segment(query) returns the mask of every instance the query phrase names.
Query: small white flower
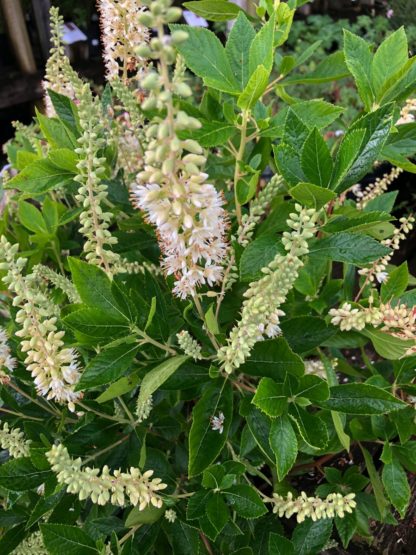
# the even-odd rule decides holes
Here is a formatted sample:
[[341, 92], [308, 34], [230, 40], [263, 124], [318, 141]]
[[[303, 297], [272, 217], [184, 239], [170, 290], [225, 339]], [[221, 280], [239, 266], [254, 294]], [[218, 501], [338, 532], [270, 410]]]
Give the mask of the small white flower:
[[177, 516], [176, 512], [172, 509], [167, 509], [164, 515], [164, 516], [168, 522], [173, 523], [174, 523], [177, 517]]
[[383, 283], [387, 281], [388, 277], [388, 273], [386, 272], [381, 271], [376, 273], [376, 278], [379, 283]]
[[211, 427], [213, 431], [217, 431], [221, 434], [223, 433], [225, 417], [223, 413], [224, 412], [219, 412], [219, 414], [220, 415], [211, 417]]

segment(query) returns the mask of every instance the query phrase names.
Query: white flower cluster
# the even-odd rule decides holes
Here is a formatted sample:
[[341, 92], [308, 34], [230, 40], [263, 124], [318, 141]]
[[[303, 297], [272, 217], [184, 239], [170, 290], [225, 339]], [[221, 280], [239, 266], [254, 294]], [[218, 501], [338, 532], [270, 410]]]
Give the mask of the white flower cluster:
[[156, 0], [150, 4], [150, 10], [143, 13], [140, 19], [143, 23], [157, 29], [158, 35], [150, 40], [149, 44], [139, 48], [139, 54], [159, 61], [156, 67], [140, 81], [142, 87], [149, 91], [149, 97], [141, 104], [144, 110], [156, 110], [161, 114], [153, 118], [146, 131], [147, 143], [143, 170], [137, 176], [137, 185], [132, 187], [132, 203], [145, 212], [148, 221], [156, 227], [159, 241], [163, 256], [162, 266], [167, 275], [175, 275], [174, 293], [182, 298], [194, 295], [197, 287], [207, 284], [211, 286], [220, 281], [223, 274], [222, 262], [227, 252], [226, 234], [228, 223], [223, 207], [224, 201], [213, 185], [206, 183], [207, 175], [202, 169], [206, 161], [202, 148], [195, 140], [178, 138], [178, 132], [201, 127], [200, 122], [180, 109], [174, 101], [174, 96], [187, 97], [193, 93], [185, 82], [183, 61], [179, 58], [173, 78], [169, 78], [169, 67], [178, 59], [173, 45], [187, 39], [185, 31], [174, 31], [171, 37], [172, 45], [167, 41], [164, 32], [164, 25], [177, 20], [181, 14], [181, 10], [170, 6], [170, 0]]
[[357, 209], [363, 210], [369, 202], [386, 192], [388, 188], [400, 175], [404, 170], [399, 167], [393, 167], [389, 173], [384, 173], [382, 177], [377, 177], [375, 181], [366, 186], [363, 191], [358, 183], [351, 189], [357, 198]]
[[259, 280], [250, 284], [244, 295], [246, 299], [243, 304], [241, 321], [231, 331], [227, 345], [221, 348], [218, 353], [218, 358], [226, 372], [230, 373], [244, 363], [255, 343], [262, 340], [264, 336], [273, 337], [281, 333], [279, 325], [279, 318], [285, 314], [279, 308], [285, 301], [287, 296], [298, 276], [299, 270], [303, 263], [300, 257], [308, 253], [308, 245], [307, 240], [314, 236], [318, 213], [313, 209], [303, 209], [300, 205], [295, 204], [296, 212], [291, 214], [287, 223], [292, 230], [283, 234], [282, 242], [287, 252], [286, 256], [279, 253], [268, 266], [261, 271], [266, 275]]
[[81, 469], [82, 463], [81, 459], [72, 459], [64, 445], [53, 445], [51, 450], [45, 453], [53, 471], [57, 473], [57, 479], [59, 483], [66, 484], [68, 493], [77, 494], [80, 500], [90, 498], [93, 503], [100, 505], [106, 505], [109, 501], [114, 505], [123, 506], [130, 504], [138, 506], [140, 511], [151, 505], [158, 508], [162, 507], [163, 502], [158, 492], [168, 487], [158, 478], [150, 479], [155, 471], [149, 470], [143, 473], [137, 468], [132, 467], [127, 473], [119, 470], [111, 471], [106, 465], [102, 469], [87, 467]]
[[118, 77], [121, 69], [123, 74], [123, 80], [126, 80], [129, 72], [135, 72], [144, 66], [144, 60], [138, 58], [135, 50], [137, 46], [148, 41], [149, 33], [146, 27], [142, 26], [139, 21], [138, 16], [143, 13], [144, 8], [142, 3], [138, 0], [99, 0], [98, 7], [100, 15], [100, 19], [104, 51], [103, 55], [107, 72], [107, 79], [110, 81]]
[[396, 125], [400, 125], [409, 123], [413, 123], [415, 120], [415, 116], [412, 112], [416, 112], [416, 98], [410, 98], [406, 100], [406, 105], [402, 108], [399, 119], [396, 123]]
[[177, 514], [175, 510], [171, 509], [169, 509], [165, 511], [164, 516], [166, 520], [170, 523], [174, 523], [175, 522], [177, 518]]
[[178, 343], [183, 352], [187, 355], [191, 357], [195, 360], [198, 360], [202, 358], [201, 351], [201, 346], [190, 334], [187, 330], [183, 330], [177, 334]]
[[41, 532], [36, 531], [22, 541], [11, 553], [11, 555], [49, 555], [49, 550], [48, 552], [44, 544]]
[[354, 492], [345, 496], [338, 493], [331, 493], [324, 499], [317, 497], [308, 497], [306, 493], [302, 491], [300, 496], [295, 499], [290, 491], [286, 498], [276, 493], [275, 492], [270, 500], [273, 504], [273, 513], [277, 514], [281, 517], [289, 518], [295, 514], [298, 523], [303, 522], [306, 518], [310, 518], [314, 521], [321, 519], [332, 518], [336, 516], [340, 518], [344, 517], [346, 513], [352, 513], [356, 505]]
[[3, 280], [8, 286], [9, 290], [15, 294], [13, 305], [19, 307], [15, 320], [22, 328], [15, 334], [23, 339], [21, 343], [21, 350], [26, 353], [25, 363], [33, 378], [38, 394], [68, 405], [71, 411], [75, 411], [75, 402], [83, 395], [74, 391], [75, 385], [79, 382], [80, 374], [77, 352], [73, 349], [64, 347], [64, 331], [58, 331], [56, 316], [51, 315], [51, 307], [48, 299], [37, 286], [37, 278], [32, 274], [24, 277], [22, 273], [26, 263], [25, 259], [18, 257], [18, 244], [11, 245], [3, 235], [0, 240], [0, 269], [8, 271]]
[[[319, 359], [304, 359], [305, 371], [306, 374], [315, 375], [323, 379], [327, 379], [327, 376], [324, 363]], [[338, 359], [334, 358], [335, 359], [331, 359], [331, 364], [333, 369], [337, 368], [338, 363]]]
[[383, 245], [391, 249], [390, 253], [374, 262], [370, 268], [363, 268], [358, 271], [359, 274], [365, 276], [367, 280], [372, 282], [376, 279], [380, 283], [386, 282], [388, 279], [388, 273], [386, 272], [386, 268], [394, 253], [394, 252], [400, 248], [400, 241], [406, 238], [406, 235], [412, 230], [415, 219], [413, 216], [399, 218], [400, 225], [401, 226], [395, 229], [392, 237], [381, 241]]
[[0, 371], [3, 371], [5, 369], [9, 372], [13, 371], [17, 364], [17, 360], [11, 355], [11, 351], [8, 342], [8, 336], [4, 328], [0, 327]]
[[10, 429], [7, 421], [0, 430], [0, 444], [2, 448], [8, 450], [10, 456], [14, 458], [27, 457], [30, 453], [29, 448], [31, 441], [29, 440], [25, 440], [24, 433], [18, 428]]

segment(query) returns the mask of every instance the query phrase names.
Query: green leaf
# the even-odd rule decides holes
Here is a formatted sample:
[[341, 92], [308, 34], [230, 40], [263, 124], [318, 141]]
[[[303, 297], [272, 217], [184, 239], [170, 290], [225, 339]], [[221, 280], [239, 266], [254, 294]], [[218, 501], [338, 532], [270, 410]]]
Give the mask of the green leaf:
[[378, 225], [378, 224], [390, 221], [393, 218], [388, 214], [384, 212], [378, 212], [365, 213], [363, 212], [357, 215], [353, 214], [351, 216], [340, 215], [342, 216], [336, 216], [321, 228], [324, 231], [328, 233], [335, 233], [348, 230], [356, 232], [360, 231], [364, 231]]
[[24, 201], [20, 201], [18, 205], [18, 217], [23, 226], [35, 233], [41, 234], [49, 234], [49, 231], [45, 221], [39, 209], [31, 203]]
[[33, 195], [38, 195], [43, 194], [50, 190], [59, 186], [64, 187], [73, 181], [74, 173], [57, 167], [49, 161], [43, 159], [38, 160], [27, 166], [17, 175], [7, 182], [7, 188], [16, 188], [21, 191]]
[[270, 72], [262, 65], [259, 65], [252, 74], [247, 84], [242, 92], [238, 97], [237, 104], [242, 110], [252, 109], [263, 94], [267, 86]]
[[283, 480], [296, 462], [298, 451], [298, 444], [296, 434], [288, 416], [283, 415], [280, 417], [272, 420], [269, 437], [269, 442], [276, 459], [276, 469], [279, 482]]
[[243, 205], [249, 202], [254, 196], [256, 192], [259, 179], [260, 172], [254, 172], [256, 173], [244, 175], [237, 183], [237, 190], [236, 188], [238, 202]]
[[63, 524], [53, 524], [48, 523], [40, 525], [43, 541], [50, 555], [61, 555], [65, 552], [65, 555], [89, 555], [98, 554], [95, 544], [92, 538], [85, 533], [82, 529], [77, 526], [71, 526]]
[[384, 90], [384, 86], [389, 80], [393, 76], [408, 62], [408, 43], [404, 27], [401, 27], [383, 41], [377, 50], [374, 56], [371, 75], [377, 101], [381, 100]]
[[213, 495], [212, 491], [203, 490], [199, 490], [189, 499], [187, 507], [186, 516], [188, 520], [195, 520], [205, 515], [206, 513], [206, 506], [208, 501]]
[[324, 407], [333, 410], [349, 414], [364, 415], [372, 415], [383, 414], [406, 407], [406, 403], [398, 399], [385, 390], [372, 385], [367, 384], [351, 383], [352, 384], [338, 385], [330, 388], [330, 397], [327, 401], [319, 403]]
[[[194, 476], [200, 474], [206, 468], [215, 461], [222, 450], [226, 441], [232, 418], [232, 412], [233, 398], [231, 385], [228, 381], [218, 380], [209, 385], [201, 398], [194, 407], [192, 415], [192, 424], [189, 437], [189, 476]], [[224, 425], [222, 433], [218, 430], [212, 430], [211, 418], [219, 416], [222, 411], [224, 418]]]
[[375, 101], [375, 96], [372, 81], [372, 66], [373, 58], [370, 44], [360, 37], [344, 29], [344, 49], [345, 59], [347, 66], [354, 78], [360, 97], [364, 104], [366, 111], [370, 111]]
[[183, 2], [184, 7], [197, 15], [204, 18], [209, 21], [214, 21], [219, 22], [231, 20], [237, 17], [241, 10], [239, 6], [226, 0], [200, 0], [196, 1]]
[[241, 517], [248, 519], [258, 518], [268, 512], [259, 495], [253, 488], [246, 484], [242, 484], [234, 486], [225, 493], [227, 500], [232, 510], [236, 512]]
[[225, 49], [215, 34], [208, 30], [200, 27], [196, 28], [184, 25], [175, 24], [170, 26], [171, 30], [181, 30], [186, 31], [188, 35], [188, 39], [175, 47], [184, 58], [187, 66], [197, 75], [202, 78], [207, 86], [225, 92], [233, 94], [240, 90], [239, 84], [234, 76], [230, 63], [225, 53]]
[[290, 417], [293, 419], [297, 426], [302, 439], [311, 447], [317, 449], [323, 449], [328, 443], [328, 432], [326, 424], [318, 415], [310, 413], [298, 405], [293, 403], [290, 406], [289, 411]]
[[283, 384], [276, 383], [273, 379], [265, 377], [260, 380], [255, 394], [252, 400], [252, 403], [269, 416], [272, 417], [280, 416], [284, 411], [287, 406], [287, 397], [283, 389]]
[[207, 503], [206, 508], [206, 514], [213, 527], [215, 528], [217, 534], [219, 534], [227, 523], [230, 517], [228, 508], [220, 493], [216, 493], [211, 497]]
[[[197, 530], [178, 519], [173, 523], [168, 523], [169, 538], [172, 548], [173, 555], [193, 555], [200, 552], [200, 542]], [[140, 551], [137, 551], [141, 554], [141, 547], [142, 543], [140, 541]]]
[[330, 82], [344, 78], [349, 76], [349, 72], [345, 62], [345, 60], [343, 52], [339, 51], [326, 56], [322, 62], [312, 72], [304, 74], [294, 75], [285, 79], [278, 84], [285, 87], [290, 85], [303, 84], [314, 84]]
[[308, 181], [320, 187], [326, 188], [329, 187], [330, 182], [333, 169], [333, 165], [331, 155], [328, 146], [320, 134], [317, 128], [314, 128], [309, 135], [304, 144], [301, 155], [301, 162], [303, 171]]
[[17, 459], [9, 460], [0, 466], [0, 487], [12, 491], [20, 492], [29, 490], [39, 486], [47, 480], [51, 475], [51, 470], [39, 470], [33, 466], [30, 458], [19, 458]]
[[164, 361], [145, 375], [141, 384], [139, 395], [137, 402], [138, 406], [143, 406], [149, 399], [152, 394], [163, 385], [164, 382], [184, 363], [190, 358], [186, 355], [178, 355]]
[[128, 336], [130, 332], [130, 328], [128, 322], [112, 314], [108, 314], [105, 310], [90, 308], [83, 308], [69, 314], [62, 319], [63, 323], [71, 328], [78, 341], [82, 343], [92, 344], [104, 342], [108, 343], [110, 339], [115, 339], [121, 336]]
[[251, 405], [249, 405], [248, 412], [244, 415], [249, 429], [258, 447], [271, 464], [275, 464], [275, 456], [269, 444], [269, 440], [271, 421], [266, 415]]
[[282, 142], [277, 146], [273, 145], [274, 158], [278, 171], [289, 185], [296, 185], [301, 182], [305, 182], [306, 178], [302, 170], [299, 153], [295, 148], [284, 142]]
[[317, 402], [324, 401], [328, 399], [330, 394], [327, 382], [323, 379], [317, 376], [313, 375], [306, 374], [300, 378], [298, 387], [296, 388], [295, 393], [296, 397], [300, 397], [309, 399], [311, 401]]
[[337, 152], [333, 174], [331, 182], [331, 189], [336, 189], [340, 183], [344, 180], [362, 149], [366, 133], [364, 129], [356, 129], [352, 131], [349, 130], [344, 137], [339, 147]]
[[290, 108], [289, 109], [286, 116], [285, 122], [284, 135], [284, 141], [292, 147], [296, 151], [301, 151], [306, 140], [310, 134], [310, 130], [300, 116], [296, 113], [294, 109]]
[[344, 108], [332, 104], [326, 101], [319, 99], [315, 99], [298, 102], [289, 107], [305, 125], [311, 130], [315, 128], [322, 129], [328, 126], [332, 123], [344, 112]]
[[243, 11], [240, 11], [236, 20], [229, 34], [225, 49], [226, 55], [228, 59], [234, 75], [239, 85], [239, 90], [243, 90], [248, 82], [249, 76], [249, 52], [251, 44], [256, 34], [251, 23], [248, 20]]
[[76, 138], [63, 122], [56, 118], [50, 118], [36, 111], [36, 118], [38, 121], [42, 133], [52, 148], [62, 148], [73, 149], [77, 144]]
[[308, 207], [314, 208], [318, 210], [330, 201], [336, 198], [336, 194], [331, 190], [309, 183], [302, 182], [289, 190], [290, 195], [301, 204]]
[[287, 373], [297, 376], [302, 376], [304, 372], [304, 366], [302, 358], [291, 350], [286, 340], [282, 336], [278, 338], [257, 342], [251, 351], [249, 356], [246, 361], [240, 368], [242, 373], [251, 375], [268, 377], [278, 381], [283, 381]]
[[130, 392], [132, 390], [138, 385], [139, 381], [139, 377], [136, 375], [132, 375], [127, 377], [123, 377], [109, 386], [100, 396], [95, 399], [95, 401], [101, 404]]
[[400, 463], [394, 458], [391, 463], [384, 465], [382, 474], [381, 475], [384, 487], [388, 496], [388, 497], [394, 506], [399, 512], [401, 517], [404, 518], [410, 501], [410, 488], [406, 473]]
[[310, 519], [307, 519], [296, 527], [292, 537], [292, 542], [294, 546], [294, 551], [296, 555], [316, 555], [321, 552], [326, 544], [329, 540], [332, 532], [332, 520], [328, 518], [329, 519], [322, 519], [315, 522]]
[[383, 520], [386, 515], [389, 504], [384, 494], [383, 484], [377, 471], [374, 464], [372, 456], [367, 449], [361, 446], [361, 448], [364, 458], [366, 466], [373, 490], [377, 506], [381, 516]]
[[275, 257], [279, 253], [284, 254], [284, 249], [282, 245], [274, 234], [264, 234], [253, 241], [245, 248], [240, 259], [240, 264], [239, 268], [241, 281], [246, 282], [251, 282], [257, 280], [263, 276], [261, 270], [269, 264]]
[[166, 509], [164, 506], [160, 507], [154, 507], [153, 505], [149, 505], [143, 509], [137, 506], [132, 509], [127, 516], [125, 523], [125, 527], [130, 528], [139, 525], [148, 524], [152, 524], [158, 521], [163, 515]]
[[388, 280], [382, 284], [381, 289], [381, 300], [384, 304], [389, 301], [394, 297], [398, 297], [403, 294], [406, 290], [408, 285], [409, 277], [407, 262], [405, 262], [399, 266], [389, 273]]
[[382, 357], [388, 360], [397, 360], [404, 356], [406, 353], [415, 343], [411, 340], [406, 340], [393, 336], [392, 335], [373, 328], [363, 329], [360, 333], [370, 339], [377, 353]]
[[67, 96], [60, 94], [56, 92], [51, 89], [48, 89], [48, 95], [52, 103], [55, 110], [56, 114], [61, 121], [77, 136], [79, 135], [78, 130], [79, 125], [77, 109], [74, 103]]
[[310, 254], [314, 254], [340, 262], [351, 263], [357, 265], [366, 265], [384, 256], [390, 252], [389, 248], [367, 235], [344, 232], [340, 232], [321, 239], [311, 241], [310, 248]]
[[48, 154], [48, 160], [55, 166], [60, 169], [65, 170], [74, 174], [78, 173], [77, 172], [77, 164], [78, 160], [76, 155], [74, 151], [67, 148], [56, 148], [50, 150]]
[[25, 529], [28, 530], [36, 523], [45, 515], [54, 509], [62, 499], [65, 494], [65, 489], [61, 489], [61, 490], [54, 494], [47, 497], [40, 497], [32, 511], [29, 519], [26, 524]]
[[236, 131], [236, 127], [226, 122], [200, 120], [201, 126], [199, 129], [190, 131], [186, 130], [180, 132], [179, 135], [181, 139], [191, 138], [196, 140], [204, 147], [208, 148], [225, 144], [233, 135]]
[[329, 327], [322, 318], [310, 316], [300, 316], [282, 321], [281, 326], [283, 334], [293, 351], [300, 354], [305, 353], [320, 345], [332, 336], [336, 332], [335, 328]]
[[126, 317], [120, 309], [115, 299], [111, 290], [112, 284], [106, 273], [101, 269], [94, 265], [72, 257], [68, 259], [73, 281], [82, 300], [87, 306], [100, 309], [105, 311], [112, 316], [117, 316], [121, 319], [126, 319]]
[[363, 210], [364, 212], [379, 211], [390, 213], [393, 209], [399, 191], [390, 191], [392, 192], [385, 193], [369, 201], [366, 205]]
[[118, 346], [104, 350], [91, 360], [85, 368], [75, 389], [77, 391], [81, 391], [93, 388], [113, 382], [123, 376], [131, 366], [135, 356], [139, 347], [135, 344], [122, 344]]
[[336, 527], [338, 533], [344, 548], [347, 549], [350, 541], [354, 535], [357, 529], [357, 511], [354, 509], [352, 513], [345, 513], [343, 517], [335, 516], [334, 520]]
[[273, 532], [269, 534], [268, 549], [268, 555], [295, 555], [294, 548], [292, 542], [283, 536]]
[[261, 64], [270, 74], [273, 66], [274, 42], [275, 21], [275, 17], [274, 13], [267, 22], [255, 36], [251, 44], [249, 52], [249, 73], [251, 77]]

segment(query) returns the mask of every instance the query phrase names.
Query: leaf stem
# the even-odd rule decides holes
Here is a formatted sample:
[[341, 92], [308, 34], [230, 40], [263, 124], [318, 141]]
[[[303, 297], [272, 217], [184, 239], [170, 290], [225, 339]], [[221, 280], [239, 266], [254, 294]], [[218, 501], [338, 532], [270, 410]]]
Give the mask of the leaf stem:
[[235, 165], [234, 180], [234, 193], [236, 213], [238, 223], [241, 224], [242, 218], [242, 213], [241, 206], [238, 200], [237, 189], [237, 184], [239, 180], [243, 175], [240, 171], [240, 165], [243, 161], [245, 149], [247, 142], [247, 126], [250, 114], [249, 110], [244, 110], [242, 113], [242, 122], [240, 128], [241, 133], [240, 144], [239, 149], [237, 153]]

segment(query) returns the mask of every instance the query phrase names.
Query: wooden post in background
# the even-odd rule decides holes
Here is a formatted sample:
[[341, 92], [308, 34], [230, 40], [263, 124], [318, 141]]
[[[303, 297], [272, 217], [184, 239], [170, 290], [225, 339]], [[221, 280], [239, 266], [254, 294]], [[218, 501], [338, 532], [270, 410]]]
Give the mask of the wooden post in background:
[[8, 36], [13, 47], [13, 51], [22, 72], [30, 74], [36, 73], [37, 69], [32, 49], [20, 0], [0, 0], [3, 13], [7, 28]]
[[50, 0], [32, 0], [33, 12], [35, 20], [42, 52], [43, 59], [46, 61], [49, 57], [50, 43], [50, 34], [49, 13], [51, 5]]

